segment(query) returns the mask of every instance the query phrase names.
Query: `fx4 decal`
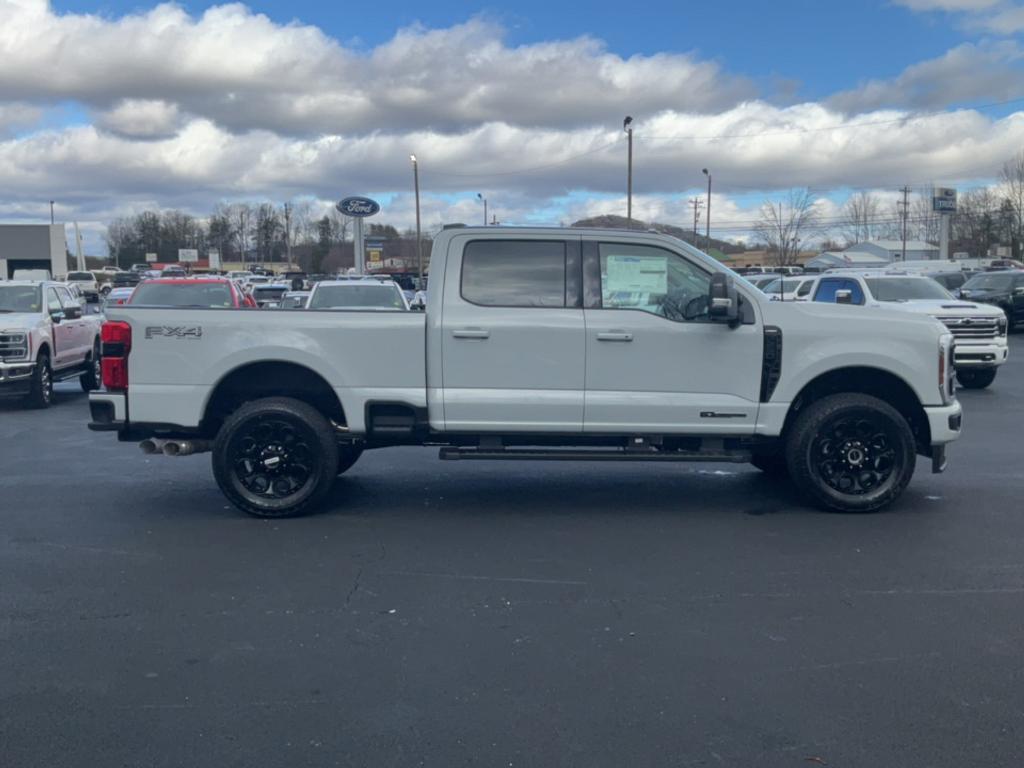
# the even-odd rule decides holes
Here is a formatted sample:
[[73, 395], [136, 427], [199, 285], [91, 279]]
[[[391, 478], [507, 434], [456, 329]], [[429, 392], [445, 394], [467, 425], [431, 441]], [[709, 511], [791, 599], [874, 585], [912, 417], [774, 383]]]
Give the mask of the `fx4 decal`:
[[202, 326], [181, 326], [177, 327], [165, 326], [153, 326], [145, 328], [145, 335], [146, 339], [150, 339], [158, 337], [169, 338], [194, 339], [200, 339], [202, 336]]

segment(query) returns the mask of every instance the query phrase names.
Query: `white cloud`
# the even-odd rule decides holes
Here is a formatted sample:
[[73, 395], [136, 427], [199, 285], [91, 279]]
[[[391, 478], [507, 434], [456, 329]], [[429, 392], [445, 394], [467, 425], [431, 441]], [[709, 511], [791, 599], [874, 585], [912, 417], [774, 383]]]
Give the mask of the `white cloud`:
[[893, 0], [897, 5], [901, 5], [916, 11], [976, 11], [988, 9], [1000, 4], [1001, 0]]
[[841, 92], [828, 99], [829, 105], [847, 112], [860, 112], [886, 107], [936, 109], [960, 102], [968, 101], [1013, 99], [1024, 96], [1024, 52], [1015, 41], [1004, 40], [995, 42], [965, 43], [948, 51], [942, 56], [909, 66], [894, 79], [869, 81], [852, 90]]
[[125, 99], [112, 109], [99, 113], [96, 124], [105, 129], [125, 136], [141, 138], [153, 138], [173, 135], [182, 122], [177, 105], [160, 100]]
[[1010, 0], [893, 0], [897, 5], [901, 5], [915, 11], [941, 11], [960, 14], [965, 18], [965, 27], [997, 35], [1012, 36], [1024, 31], [1024, 5]]
[[366, 53], [349, 50], [311, 25], [280, 25], [239, 5], [214, 6], [198, 17], [190, 17], [181, 7], [169, 4], [114, 20], [93, 16], [52, 13], [44, 0], [0, 0], [0, 99], [76, 100], [104, 110], [122, 99], [162, 100], [235, 131], [262, 128], [293, 135], [405, 130], [422, 125], [448, 131], [499, 119], [515, 125], [558, 126], [615, 123], [626, 110], [642, 113], [668, 108], [702, 111], [719, 110], [754, 94], [753, 86], [744, 79], [725, 75], [716, 64], [683, 54], [623, 57], [607, 52], [600, 42], [587, 38], [510, 47], [502, 40], [503, 29], [480, 18], [439, 31], [415, 27], [399, 31], [392, 40]]
[[0, 103], [0, 135], [17, 130], [30, 127], [38, 122], [44, 111], [35, 106], [22, 103], [10, 103], [6, 104]]

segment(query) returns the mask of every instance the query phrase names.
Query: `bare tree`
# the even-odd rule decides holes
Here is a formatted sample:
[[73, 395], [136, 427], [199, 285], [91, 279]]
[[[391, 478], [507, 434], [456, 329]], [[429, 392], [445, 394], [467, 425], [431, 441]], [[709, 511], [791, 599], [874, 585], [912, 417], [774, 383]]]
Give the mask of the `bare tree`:
[[1006, 200], [1005, 224], [1010, 237], [1013, 257], [1020, 258], [1024, 249], [1024, 150], [1005, 163], [1000, 173], [1000, 194]]
[[975, 258], [985, 257], [992, 246], [999, 242], [999, 211], [1000, 201], [998, 195], [988, 188], [981, 188], [969, 191], [959, 197], [957, 213], [951, 217], [951, 240], [956, 250], [965, 251]]
[[876, 232], [878, 228], [881, 209], [880, 200], [869, 192], [863, 191], [850, 197], [843, 206], [842, 213], [843, 220], [840, 226], [841, 233], [848, 246], [858, 243], [870, 241], [878, 236]]
[[816, 227], [819, 219], [817, 202], [807, 189], [790, 191], [787, 201], [782, 201], [777, 204], [767, 201], [761, 207], [760, 219], [754, 230], [758, 237], [767, 245], [769, 262], [775, 266], [790, 266], [795, 264], [800, 251], [801, 240], [806, 240], [808, 233]]
[[935, 244], [939, 242], [941, 223], [940, 215], [933, 210], [932, 205], [931, 194], [916, 196], [910, 206], [908, 217], [907, 235], [908, 240], [913, 239]]

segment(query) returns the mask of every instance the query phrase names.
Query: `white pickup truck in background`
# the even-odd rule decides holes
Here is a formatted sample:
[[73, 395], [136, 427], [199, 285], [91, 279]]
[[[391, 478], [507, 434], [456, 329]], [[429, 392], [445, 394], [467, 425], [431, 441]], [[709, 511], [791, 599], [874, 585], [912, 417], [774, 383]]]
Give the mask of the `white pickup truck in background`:
[[101, 316], [87, 312], [69, 286], [62, 283], [31, 281], [0, 281], [0, 396], [21, 395], [30, 407], [47, 408], [53, 403], [53, 382], [78, 377], [84, 391], [96, 390], [100, 385], [100, 342]]
[[353, 465], [363, 450], [395, 445], [438, 445], [443, 459], [491, 459], [751, 462], [765, 471], [789, 476], [816, 504], [845, 512], [877, 510], [899, 497], [911, 479], [918, 454], [930, 457], [933, 471], [944, 469], [946, 445], [957, 438], [962, 422], [952, 378], [953, 337], [938, 320], [885, 309], [859, 313], [825, 303], [775, 302], [701, 252], [672, 237], [637, 231], [485, 227], [445, 229], [434, 241], [426, 312], [297, 309], [272, 312], [112, 307], [103, 330], [105, 391], [90, 395], [92, 429], [115, 431], [123, 441], [141, 441], [144, 450], [180, 455], [211, 450], [215, 480], [232, 503], [255, 516], [284, 516], [298, 513], [324, 500], [336, 475]]

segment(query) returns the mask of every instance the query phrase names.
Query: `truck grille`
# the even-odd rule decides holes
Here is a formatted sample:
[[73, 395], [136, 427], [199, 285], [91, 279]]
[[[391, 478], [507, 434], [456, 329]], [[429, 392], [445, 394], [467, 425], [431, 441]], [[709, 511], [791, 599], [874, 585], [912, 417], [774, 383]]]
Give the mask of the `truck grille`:
[[995, 319], [975, 317], [943, 317], [939, 318], [947, 327], [956, 339], [960, 341], [991, 339], [998, 335], [998, 321]]
[[28, 352], [27, 335], [24, 333], [12, 333], [0, 332], [0, 361], [8, 361], [21, 360], [28, 357]]

